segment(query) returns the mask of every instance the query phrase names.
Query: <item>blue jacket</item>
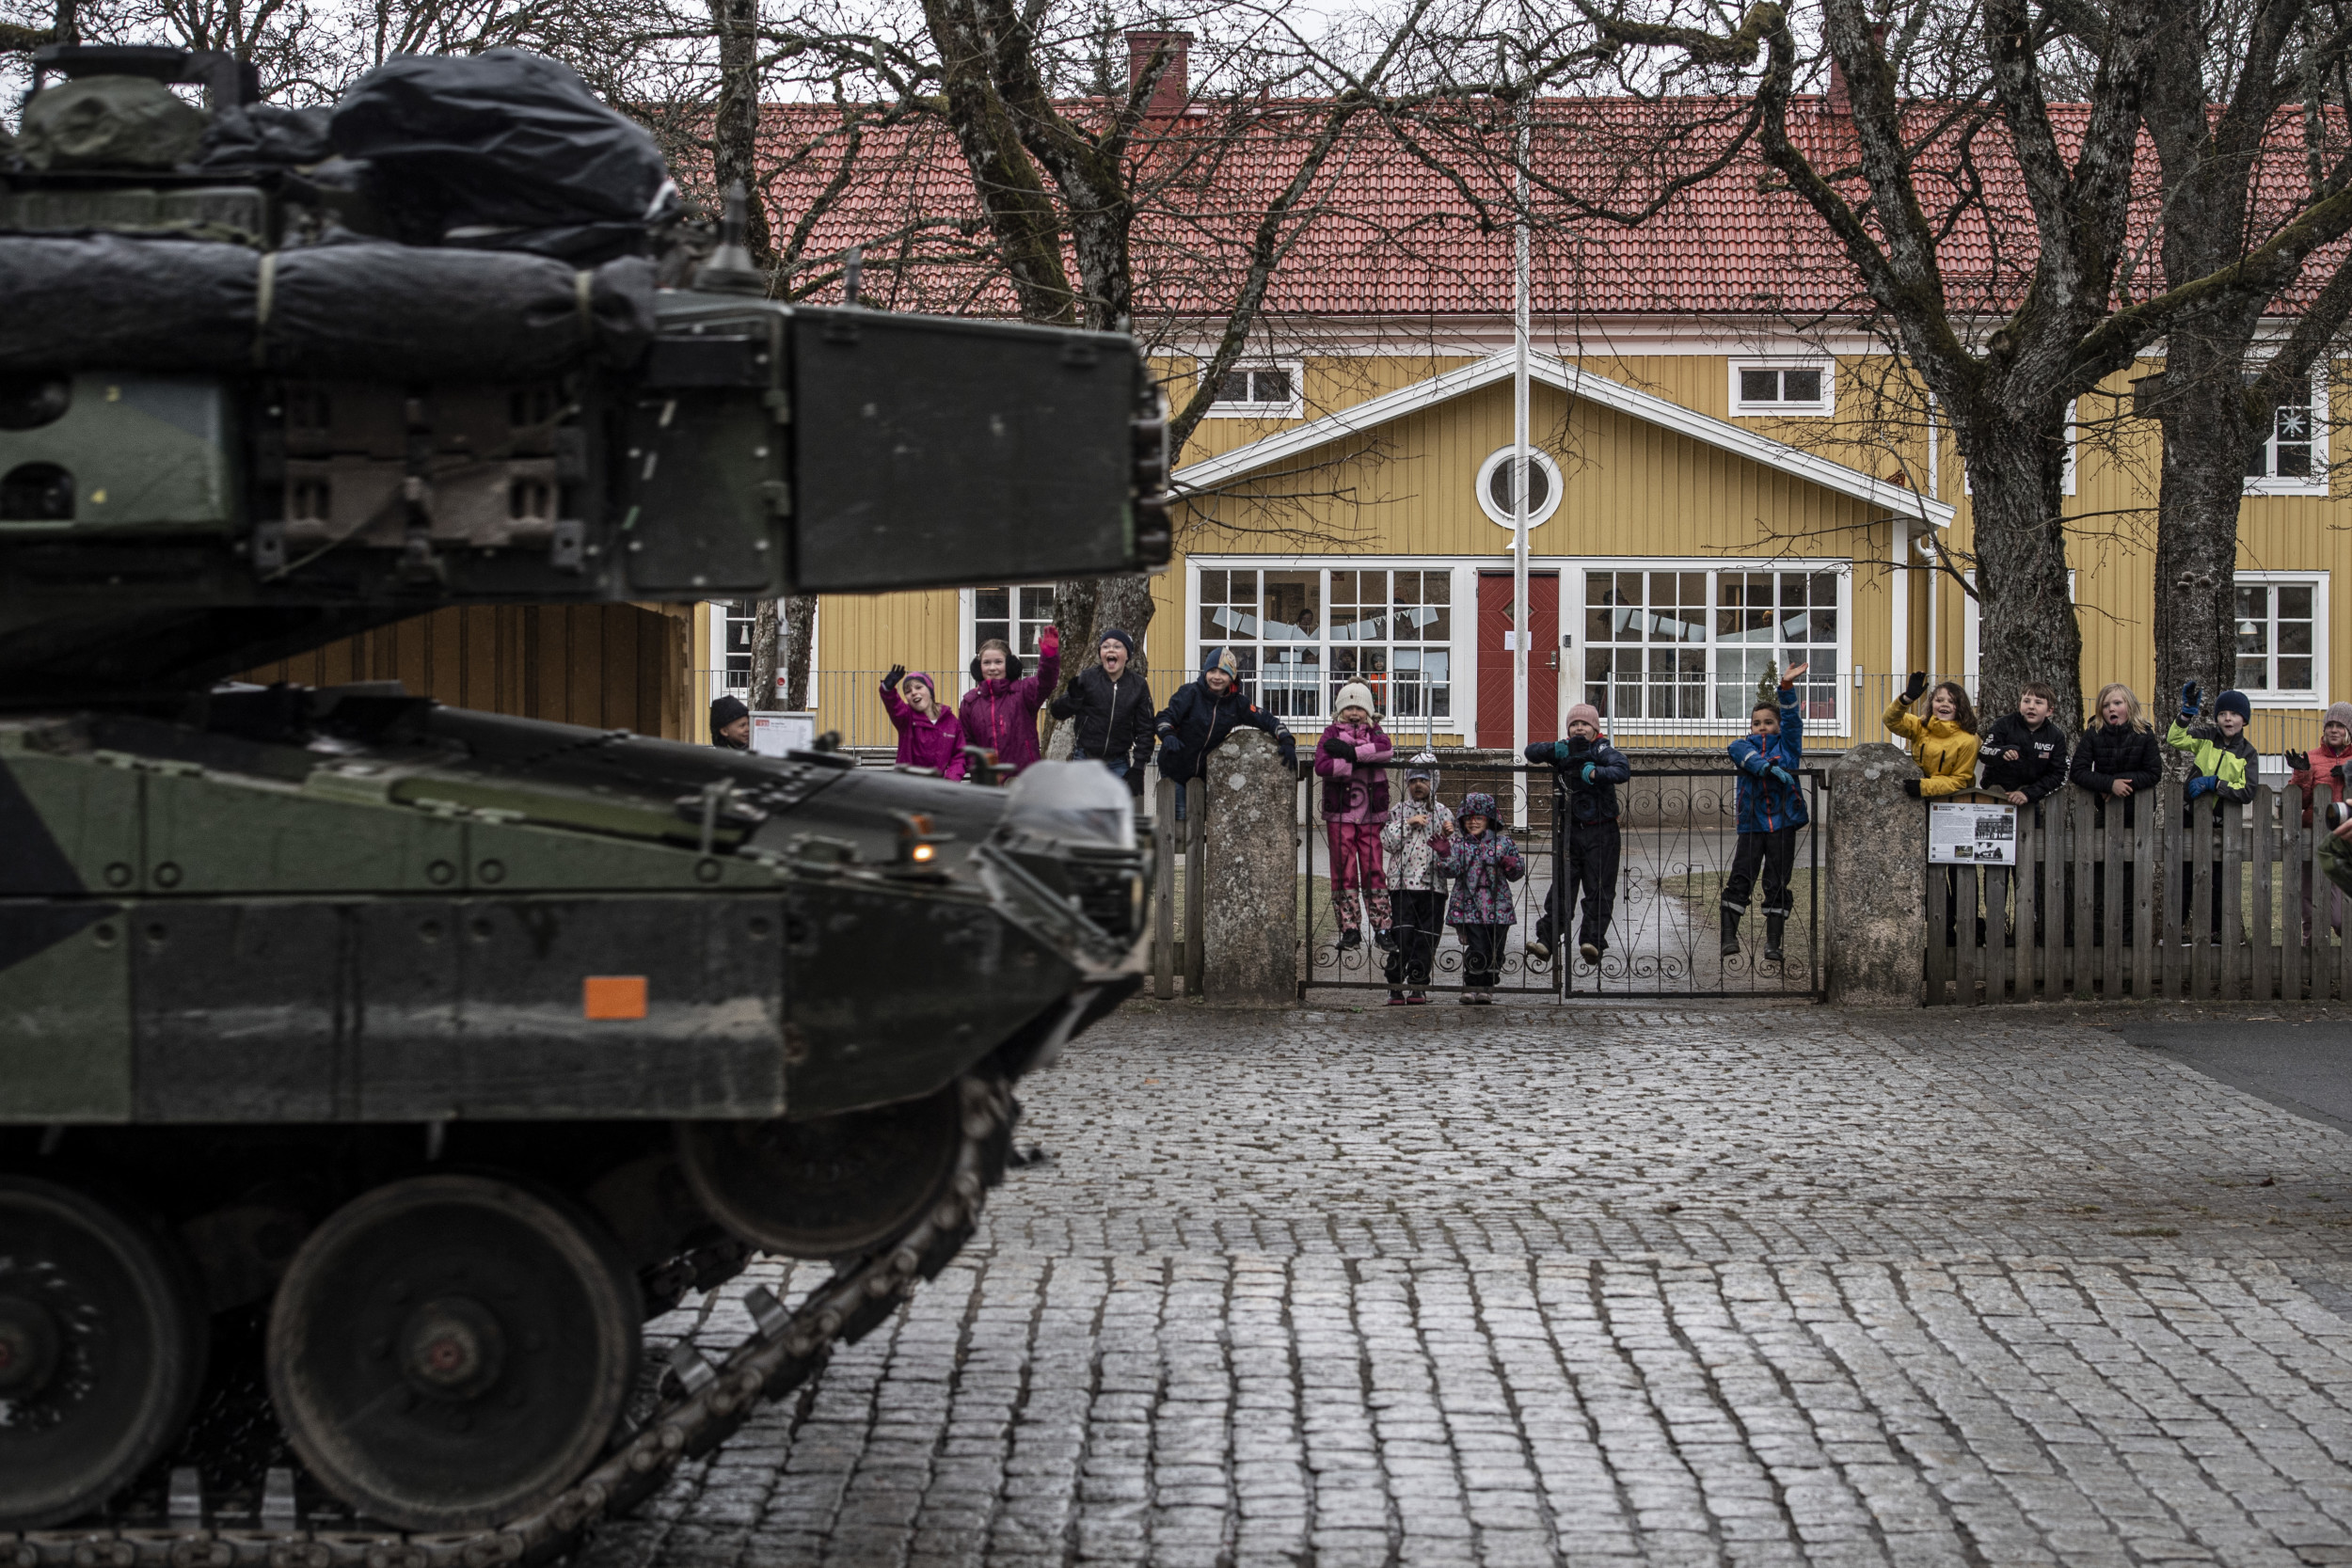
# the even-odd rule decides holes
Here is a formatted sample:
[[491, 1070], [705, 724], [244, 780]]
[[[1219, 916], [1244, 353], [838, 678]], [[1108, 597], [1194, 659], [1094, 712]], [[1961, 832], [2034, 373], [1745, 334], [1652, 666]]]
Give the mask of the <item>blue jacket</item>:
[[[1781, 689], [1781, 730], [1775, 736], [1744, 735], [1725, 749], [1741, 774], [1738, 786], [1738, 832], [1765, 832], [1805, 825], [1808, 821], [1800, 769], [1803, 766], [1801, 704], [1793, 700], [1789, 688]], [[1800, 781], [1792, 786], [1770, 776], [1769, 768], [1782, 768]]]
[[[1585, 742], [1567, 739], [1529, 744], [1523, 753], [1530, 763], [1550, 766], [1567, 792], [1570, 819], [1577, 822], [1615, 821], [1620, 814], [1615, 786], [1630, 781], [1630, 762], [1604, 738]], [[1588, 764], [1593, 771], [1589, 780], [1582, 775]]]
[[1279, 720], [1252, 705], [1236, 682], [1221, 696], [1210, 691], [1203, 681], [1197, 679], [1179, 688], [1156, 721], [1161, 777], [1183, 782], [1202, 774], [1206, 754], [1216, 748], [1238, 724], [1258, 728], [1276, 739], [1284, 766], [1295, 766], [1295, 736]]

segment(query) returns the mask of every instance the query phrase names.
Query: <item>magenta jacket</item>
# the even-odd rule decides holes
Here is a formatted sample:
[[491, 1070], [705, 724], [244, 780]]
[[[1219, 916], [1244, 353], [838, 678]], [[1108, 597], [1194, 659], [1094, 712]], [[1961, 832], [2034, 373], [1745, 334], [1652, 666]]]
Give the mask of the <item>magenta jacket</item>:
[[[1335, 721], [1326, 728], [1316, 749], [1312, 770], [1324, 779], [1323, 816], [1327, 822], [1385, 823], [1389, 818], [1390, 792], [1386, 766], [1391, 757], [1391, 743], [1376, 722], [1359, 725]], [[1345, 758], [1332, 754], [1329, 745], [1336, 740], [1350, 752]]]
[[896, 761], [898, 765], [937, 768], [946, 780], [962, 780], [967, 772], [962, 727], [957, 715], [942, 708], [934, 719], [926, 720], [885, 682], [881, 688], [882, 697], [898, 736]]
[[1040, 760], [1036, 718], [1047, 696], [1058, 684], [1058, 647], [1053, 653], [1041, 653], [1036, 673], [1017, 679], [982, 680], [965, 693], [959, 707], [964, 743], [995, 750], [1005, 774], [1012, 774]]

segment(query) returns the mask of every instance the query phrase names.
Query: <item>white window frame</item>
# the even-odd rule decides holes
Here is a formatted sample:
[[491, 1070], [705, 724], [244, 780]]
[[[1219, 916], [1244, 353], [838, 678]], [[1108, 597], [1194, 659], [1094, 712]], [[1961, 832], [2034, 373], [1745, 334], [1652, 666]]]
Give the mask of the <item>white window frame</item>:
[[[1287, 372], [1290, 377], [1291, 396], [1286, 402], [1213, 403], [1208, 404], [1204, 419], [1298, 419], [1304, 417], [1304, 361], [1273, 357], [1245, 358], [1232, 367], [1227, 373], [1265, 370]], [[1205, 387], [1205, 375], [1198, 383]]]
[[[1811, 356], [1767, 356], [1732, 359], [1728, 368], [1729, 406], [1733, 417], [1833, 418], [1836, 406], [1836, 368], [1834, 360]], [[1813, 404], [1794, 404], [1784, 402], [1751, 403], [1741, 395], [1741, 372], [1747, 371], [1819, 371], [1822, 375], [1820, 400]]]
[[[1854, 633], [1852, 561], [1849, 558], [1781, 558], [1747, 560], [1688, 556], [1682, 557], [1590, 558], [1563, 564], [1564, 656], [1572, 655], [1576, 691], [1582, 693], [1585, 651], [1584, 626], [1588, 574], [1639, 571], [1708, 572], [1710, 576], [1708, 612], [1708, 691], [1715, 687], [1713, 653], [1718, 646], [1713, 632], [1716, 584], [1722, 573], [1781, 572], [1813, 574], [1831, 572], [1837, 576], [1837, 652], [1830, 672], [1838, 711], [1836, 721], [1805, 721], [1805, 733], [1814, 736], [1851, 736], [1855, 720], [1853, 697], [1846, 672], [1851, 664]], [[1735, 736], [1748, 733], [1748, 714], [1727, 719], [1628, 719], [1613, 716], [1605, 721], [1610, 734], [1658, 736]], [[1567, 631], [1571, 602], [1565, 597], [1573, 581], [1573, 632]]]
[[[971, 686], [969, 668], [977, 652], [978, 641], [975, 627], [977, 587], [964, 587], [959, 591], [958, 627], [958, 657], [953, 677], [958, 702]], [[1002, 582], [980, 585], [989, 588], [1003, 587], [1015, 594], [1022, 588], [1053, 588], [1053, 582]], [[1009, 607], [1014, 622], [1018, 622], [1018, 601], [1016, 597]], [[1028, 669], [1034, 673], [1033, 663]]]
[[[706, 600], [707, 638], [713, 662], [711, 689], [705, 696], [705, 705], [725, 691], [736, 691], [749, 700], [748, 680], [744, 689], [735, 689], [726, 683], [726, 635], [729, 619], [728, 605], [734, 601]], [[821, 647], [820, 631], [821, 599], [811, 610], [811, 657], [807, 711], [814, 712], [818, 705], [820, 662], [817, 654]], [[784, 677], [780, 667], [778, 678]]]
[[[1449, 715], [1434, 724], [1435, 735], [1467, 740], [1475, 722], [1476, 596], [1480, 558], [1409, 556], [1279, 556], [1223, 554], [1186, 557], [1184, 608], [1186, 671], [1198, 673], [1205, 647], [1223, 645], [1200, 635], [1201, 571], [1413, 571], [1448, 574], [1450, 634], [1445, 642], [1422, 644], [1447, 652]], [[1327, 706], [1330, 696], [1333, 642], [1329, 639], [1327, 594], [1325, 622], [1317, 641], [1325, 673], [1320, 692]], [[1384, 712], [1380, 721], [1394, 735], [1431, 733], [1427, 719], [1418, 715], [1405, 720]], [[1330, 721], [1327, 709], [1313, 717], [1282, 716], [1294, 731]], [[1466, 692], [1471, 707], [1465, 711]]]
[[[2328, 693], [2329, 647], [2328, 627], [2328, 571], [2320, 570], [2239, 570], [2233, 574], [2233, 586], [2311, 585], [2314, 590], [2312, 658], [2315, 688], [2306, 690], [2246, 690], [2251, 707], [2287, 709], [2325, 708], [2332, 701]], [[2235, 616], [2233, 610], [2232, 638], [2235, 637]], [[2278, 655], [2275, 647], [2269, 657], [2275, 664]], [[2234, 655], [2232, 673], [2234, 684]]]
[[[1506, 445], [1489, 455], [1477, 471], [1474, 494], [1483, 513], [1492, 521], [1508, 531], [1516, 527], [1512, 514], [1497, 505], [1490, 491], [1496, 471], [1513, 459], [1516, 448]], [[1533, 444], [1528, 448], [1529, 463], [1544, 471], [1548, 491], [1543, 505], [1529, 512], [1528, 524], [1531, 531], [1549, 520], [1558, 510], [1565, 498], [1564, 477], [1556, 460], [1539, 447]]]
[[[2315, 366], [2311, 378], [2312, 450], [2312, 474], [2305, 477], [2248, 477], [2244, 483], [2244, 496], [2328, 496], [2330, 492], [2328, 477], [2328, 380], [2321, 368]], [[2265, 447], [2274, 438], [2265, 436]]]

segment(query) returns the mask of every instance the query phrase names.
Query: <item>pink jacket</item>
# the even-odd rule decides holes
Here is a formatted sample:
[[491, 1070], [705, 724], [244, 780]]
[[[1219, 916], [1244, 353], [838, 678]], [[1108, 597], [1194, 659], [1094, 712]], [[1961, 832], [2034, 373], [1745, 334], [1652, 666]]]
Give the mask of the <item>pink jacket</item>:
[[1013, 774], [1041, 759], [1036, 718], [1046, 697], [1058, 684], [1059, 661], [1057, 645], [1052, 652], [1041, 651], [1036, 673], [1018, 679], [992, 679], [979, 682], [965, 693], [959, 707], [964, 743], [995, 750], [1005, 773]]
[[[1359, 725], [1335, 721], [1326, 728], [1317, 746], [1312, 770], [1324, 779], [1323, 815], [1326, 822], [1385, 823], [1389, 818], [1390, 788], [1386, 767], [1391, 756], [1391, 742], [1376, 723]], [[1333, 754], [1336, 749], [1344, 749], [1346, 756]]]
[[937, 768], [946, 780], [962, 780], [967, 772], [962, 727], [957, 715], [943, 708], [927, 721], [885, 682], [882, 687], [882, 698], [898, 736], [896, 761], [898, 765]]

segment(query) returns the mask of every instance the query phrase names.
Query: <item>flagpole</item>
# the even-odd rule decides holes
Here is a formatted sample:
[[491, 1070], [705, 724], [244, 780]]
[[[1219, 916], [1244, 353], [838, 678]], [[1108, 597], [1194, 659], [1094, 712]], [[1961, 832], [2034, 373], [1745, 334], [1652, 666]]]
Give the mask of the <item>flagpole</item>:
[[[1513, 746], [1515, 763], [1530, 742], [1530, 647], [1532, 620], [1529, 602], [1530, 397], [1530, 328], [1529, 231], [1525, 216], [1527, 201], [1528, 100], [1524, 93], [1517, 100], [1516, 160], [1517, 214], [1514, 228], [1514, 367], [1513, 388], [1514, 451], [1512, 459], [1514, 610], [1513, 660]], [[1526, 773], [1514, 773], [1513, 818], [1515, 827], [1524, 831], [1528, 821], [1529, 793]]]

